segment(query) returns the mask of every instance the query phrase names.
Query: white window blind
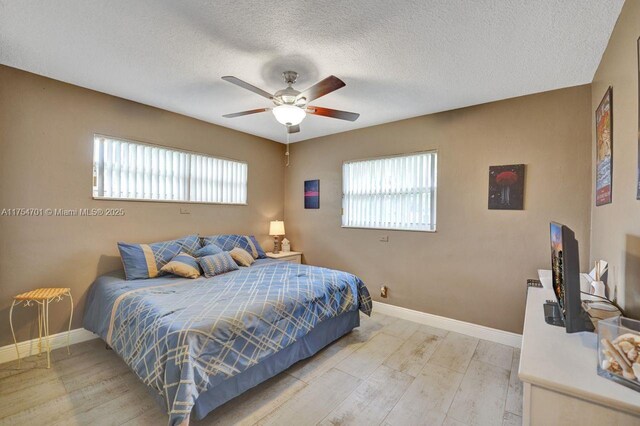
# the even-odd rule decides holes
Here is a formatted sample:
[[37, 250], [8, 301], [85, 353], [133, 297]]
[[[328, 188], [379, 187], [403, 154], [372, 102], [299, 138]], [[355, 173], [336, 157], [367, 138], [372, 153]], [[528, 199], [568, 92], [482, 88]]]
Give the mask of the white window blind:
[[234, 204], [247, 204], [247, 164], [245, 163], [130, 141], [114, 139], [96, 134], [94, 138], [94, 169], [93, 194], [94, 198], [164, 201], [177, 201]]
[[343, 205], [342, 226], [347, 227], [425, 231], [436, 231], [437, 152], [425, 152], [414, 154], [343, 163]]

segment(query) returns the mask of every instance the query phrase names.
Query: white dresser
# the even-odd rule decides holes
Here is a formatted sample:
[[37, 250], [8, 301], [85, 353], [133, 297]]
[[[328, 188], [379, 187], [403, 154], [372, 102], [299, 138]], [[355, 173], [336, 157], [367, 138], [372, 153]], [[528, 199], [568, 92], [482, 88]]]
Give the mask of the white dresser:
[[281, 260], [294, 263], [301, 264], [302, 252], [296, 252], [292, 251], [288, 252], [284, 252], [280, 251], [279, 253], [275, 254], [271, 252], [266, 252], [266, 256], [270, 258]]
[[543, 302], [555, 299], [552, 290], [540, 288], [529, 288], [528, 290], [519, 373], [519, 377], [523, 384], [523, 425], [640, 425], [640, 392], [636, 392], [623, 386], [597, 375], [597, 337], [595, 333], [581, 333], [567, 334], [563, 328], [546, 324], [544, 319]]

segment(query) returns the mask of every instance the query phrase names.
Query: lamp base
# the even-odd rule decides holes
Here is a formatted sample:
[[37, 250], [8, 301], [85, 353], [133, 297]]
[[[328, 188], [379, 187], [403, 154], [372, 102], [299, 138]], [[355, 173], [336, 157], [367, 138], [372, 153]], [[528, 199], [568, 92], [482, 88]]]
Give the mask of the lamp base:
[[279, 236], [274, 236], [274, 245], [273, 254], [278, 254], [280, 251], [280, 245]]

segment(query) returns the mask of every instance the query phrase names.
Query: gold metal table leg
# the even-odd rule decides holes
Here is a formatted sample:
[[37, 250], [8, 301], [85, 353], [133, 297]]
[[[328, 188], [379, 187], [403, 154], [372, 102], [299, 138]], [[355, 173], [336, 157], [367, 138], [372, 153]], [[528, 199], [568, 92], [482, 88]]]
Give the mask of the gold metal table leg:
[[10, 310], [10, 326], [17, 354], [18, 360], [18, 368], [20, 368], [20, 360], [21, 362], [19, 350], [13, 326], [12, 317], [12, 315], [13, 309], [16, 303], [15, 299], [12, 303]]
[[43, 322], [43, 307], [41, 303], [36, 301], [38, 312], [38, 345], [38, 355], [41, 355], [42, 349], [42, 344]]
[[50, 351], [51, 351], [49, 339], [49, 301], [48, 299], [44, 302], [45, 322], [45, 337], [47, 356], [47, 368], [50, 368]]
[[67, 336], [67, 349], [69, 356], [70, 354], [70, 333], [73, 315], [73, 308], [74, 310], [73, 304], [73, 300], [71, 294], [69, 290], [68, 295], [68, 296], [70, 300], [70, 315], [68, 331]]

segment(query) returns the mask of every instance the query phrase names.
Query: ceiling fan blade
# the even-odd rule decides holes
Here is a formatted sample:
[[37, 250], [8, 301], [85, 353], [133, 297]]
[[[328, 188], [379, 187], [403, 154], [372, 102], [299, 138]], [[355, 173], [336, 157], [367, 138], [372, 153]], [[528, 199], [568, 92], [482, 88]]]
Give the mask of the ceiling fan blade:
[[320, 107], [312, 106], [308, 106], [306, 111], [311, 114], [351, 121], [356, 121], [360, 114], [356, 113], [338, 110]]
[[233, 76], [223, 76], [222, 79], [245, 89], [253, 92], [259, 95], [271, 100], [273, 97], [273, 95], [259, 88], [248, 83]]
[[307, 103], [328, 94], [345, 86], [346, 84], [342, 80], [332, 75], [323, 80], [308, 88], [299, 94], [296, 98], [297, 99], [305, 98]]
[[287, 131], [289, 134], [296, 133], [300, 132], [300, 126], [298, 125], [294, 125], [296, 126], [287, 126]]
[[224, 118], [233, 118], [257, 113], [265, 112], [271, 110], [268, 108], [259, 108], [261, 109], [257, 109], [245, 111], [223, 115]]

